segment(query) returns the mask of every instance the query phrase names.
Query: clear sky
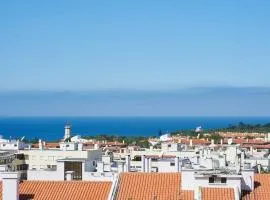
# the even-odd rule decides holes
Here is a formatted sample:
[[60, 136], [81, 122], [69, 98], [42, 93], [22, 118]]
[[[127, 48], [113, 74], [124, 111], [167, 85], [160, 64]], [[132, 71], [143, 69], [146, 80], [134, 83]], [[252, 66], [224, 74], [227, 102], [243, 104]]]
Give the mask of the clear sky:
[[1, 0], [0, 5], [0, 90], [70, 90], [74, 91], [83, 90], [97, 90], [107, 88], [124, 89], [171, 89], [198, 86], [270, 86], [270, 1], [266, 0], [253, 1], [249, 0], [206, 1], [156, 0], [112, 0], [81, 1], [53, 0], [40, 1], [34, 0]]
[[0, 0], [0, 116], [19, 115], [53, 115], [81, 115], [102, 116], [107, 115], [128, 116], [159, 116], [204, 116], [208, 115], [213, 116], [264, 116], [269, 115], [270, 85], [270, 0], [264, 0], [205, 0], [171, 0], [167, 1], [163, 0], [75, 0]]

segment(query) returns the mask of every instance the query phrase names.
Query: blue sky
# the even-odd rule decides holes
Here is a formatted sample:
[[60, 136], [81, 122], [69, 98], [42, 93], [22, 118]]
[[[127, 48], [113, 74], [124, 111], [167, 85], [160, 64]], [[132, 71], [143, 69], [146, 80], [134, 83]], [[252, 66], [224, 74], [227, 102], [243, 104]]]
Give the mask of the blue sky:
[[0, 2], [0, 89], [5, 90], [80, 90], [112, 88], [155, 89], [180, 88], [194, 86], [270, 86], [270, 62], [269, 58], [270, 52], [270, 1], [177, 1], [139, 1], [128, 1], [124, 0], [108, 1], [51, 1], [23, 1], [15, 0]]
[[[182, 115], [181, 110], [170, 108], [166, 105], [170, 102], [175, 106], [193, 107], [201, 102], [195, 102], [190, 96], [190, 101], [185, 102], [168, 100], [164, 91], [202, 87], [241, 88], [245, 90], [250, 87], [257, 88], [270, 87], [270, 38], [270, 1], [229, 0], [225, 1], [173, 1], [144, 0], [129, 1], [125, 0], [105, 1], [75, 1], [57, 0], [39, 1], [31, 0], [25, 1], [16, 0], [12, 1], [0, 1], [0, 89], [6, 97], [1, 100], [3, 105], [15, 100], [4, 92], [14, 91], [17, 100], [24, 99], [26, 95], [15, 91], [47, 91], [43, 96], [52, 91], [71, 91], [77, 99], [70, 102], [69, 106], [78, 104], [78, 92], [85, 91], [93, 91], [122, 90], [123, 96], [130, 95], [125, 91], [138, 91], [145, 90], [159, 93], [159, 98], [155, 97], [153, 101], [145, 100], [145, 92], [141, 92], [135, 99], [140, 97], [139, 106], [126, 111], [133, 104], [115, 100], [114, 109], [110, 108], [100, 112], [92, 105], [93, 112], [85, 112], [85, 108], [65, 114], [74, 115], [112, 115], [116, 114], [129, 115]], [[24, 104], [18, 102], [13, 104], [26, 110], [2, 107], [2, 115], [29, 115], [34, 114], [62, 115], [67, 105], [61, 105], [60, 100], [45, 110], [39, 107], [44, 104], [40, 96], [36, 97], [36, 111], [32, 110], [30, 102], [34, 98], [28, 92], [28, 101]], [[253, 104], [260, 106], [249, 112], [242, 108], [231, 115], [266, 115], [262, 108], [267, 105], [263, 103], [269, 98], [260, 96], [249, 96], [253, 102], [246, 102], [245, 106]], [[226, 115], [230, 114], [226, 109], [219, 110], [212, 108], [208, 99], [205, 110], [190, 112], [184, 114], [205, 115]], [[232, 89], [235, 99], [231, 105], [241, 104], [240, 98]], [[58, 112], [47, 113], [48, 109], [52, 110], [60, 105], [63, 109]], [[153, 109], [163, 105], [163, 111], [158, 112]], [[222, 105], [222, 100], [217, 97], [217, 104]], [[111, 99], [99, 106], [106, 105]], [[98, 95], [93, 99], [99, 99]], [[84, 102], [86, 108], [88, 104]]]

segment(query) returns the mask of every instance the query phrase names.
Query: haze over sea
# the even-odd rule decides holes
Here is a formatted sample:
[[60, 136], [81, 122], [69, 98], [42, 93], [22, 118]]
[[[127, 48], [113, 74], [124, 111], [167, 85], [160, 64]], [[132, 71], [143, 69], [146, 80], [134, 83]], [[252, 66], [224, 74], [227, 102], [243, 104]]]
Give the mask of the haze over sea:
[[185, 129], [193, 129], [197, 126], [201, 126], [205, 129], [226, 127], [230, 124], [236, 124], [241, 121], [241, 122], [253, 124], [264, 123], [270, 122], [270, 117], [0, 117], [0, 134], [6, 138], [17, 138], [25, 136], [28, 139], [38, 138], [48, 140], [57, 140], [63, 137], [64, 131], [64, 126], [66, 122], [71, 123], [72, 127], [73, 135], [78, 134], [86, 136], [101, 134], [109, 134], [131, 136], [157, 136], [159, 130], [166, 131], [171, 131]]

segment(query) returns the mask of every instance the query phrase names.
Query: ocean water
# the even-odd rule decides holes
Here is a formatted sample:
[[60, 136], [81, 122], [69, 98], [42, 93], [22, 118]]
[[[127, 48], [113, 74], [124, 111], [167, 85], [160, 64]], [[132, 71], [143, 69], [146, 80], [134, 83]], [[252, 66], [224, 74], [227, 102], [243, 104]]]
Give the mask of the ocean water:
[[264, 123], [270, 123], [270, 117], [0, 117], [0, 134], [6, 138], [17, 138], [25, 136], [28, 139], [39, 138], [47, 140], [56, 140], [62, 138], [64, 134], [64, 126], [67, 122], [72, 124], [72, 134], [79, 134], [83, 136], [102, 134], [109, 134], [131, 136], [151, 136], [158, 135], [158, 130], [167, 131], [171, 131], [185, 129], [193, 129], [197, 126], [201, 126], [205, 129], [226, 127], [230, 124], [236, 124], [241, 121], [241, 122], [253, 124]]

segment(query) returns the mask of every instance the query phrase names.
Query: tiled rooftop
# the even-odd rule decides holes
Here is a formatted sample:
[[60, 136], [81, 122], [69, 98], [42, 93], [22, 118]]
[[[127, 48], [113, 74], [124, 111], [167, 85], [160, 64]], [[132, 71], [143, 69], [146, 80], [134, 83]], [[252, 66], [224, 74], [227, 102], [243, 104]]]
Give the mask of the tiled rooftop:
[[202, 188], [201, 190], [201, 194], [202, 200], [234, 200], [234, 190], [231, 188]]
[[[121, 173], [119, 181], [119, 186], [116, 198], [118, 200], [194, 200], [194, 195], [193, 191], [187, 191], [181, 190], [181, 173]], [[26, 200], [30, 199], [37, 200], [48, 200], [46, 199], [55, 200], [63, 199], [70, 200], [68, 199], [77, 200], [103, 200], [108, 199], [109, 193], [112, 186], [112, 182], [101, 182], [79, 181], [24, 181], [19, 184], [20, 200]], [[270, 174], [255, 174], [255, 188], [253, 192], [242, 192], [242, 200], [263, 200], [270, 199]], [[234, 190], [231, 188], [201, 188], [201, 194], [202, 200], [234, 200]], [[0, 200], [2, 200], [2, 185], [0, 182]]]
[[[70, 181], [71, 182], [65, 181], [25, 181], [20, 184], [19, 189], [20, 195], [19, 200], [26, 200], [30, 199], [35, 200], [58, 200], [62, 199], [69, 200], [94, 200], [92, 199], [99, 200], [107, 200], [112, 184], [111, 182], [104, 182]], [[2, 200], [2, 184], [0, 184], [0, 199]]]
[[[211, 144], [211, 142], [203, 139], [192, 139], [192, 144], [195, 145], [206, 145]], [[190, 144], [190, 140], [181, 140], [181, 143], [189, 145]]]
[[[45, 148], [44, 146], [45, 149], [54, 148], [60, 148], [60, 147], [59, 143], [45, 143]], [[34, 143], [36, 144], [32, 144], [32, 148], [39, 148], [39, 143]]]
[[181, 183], [181, 173], [123, 173], [120, 177], [119, 184], [119, 188], [117, 196], [117, 200], [154, 200], [152, 199], [161, 200], [193, 200], [194, 198], [192, 191], [184, 191], [180, 189]]
[[250, 193], [248, 192], [243, 193], [242, 195], [242, 199], [245, 200], [265, 200], [270, 199], [270, 174], [256, 174], [254, 178], [255, 178], [254, 191]]

